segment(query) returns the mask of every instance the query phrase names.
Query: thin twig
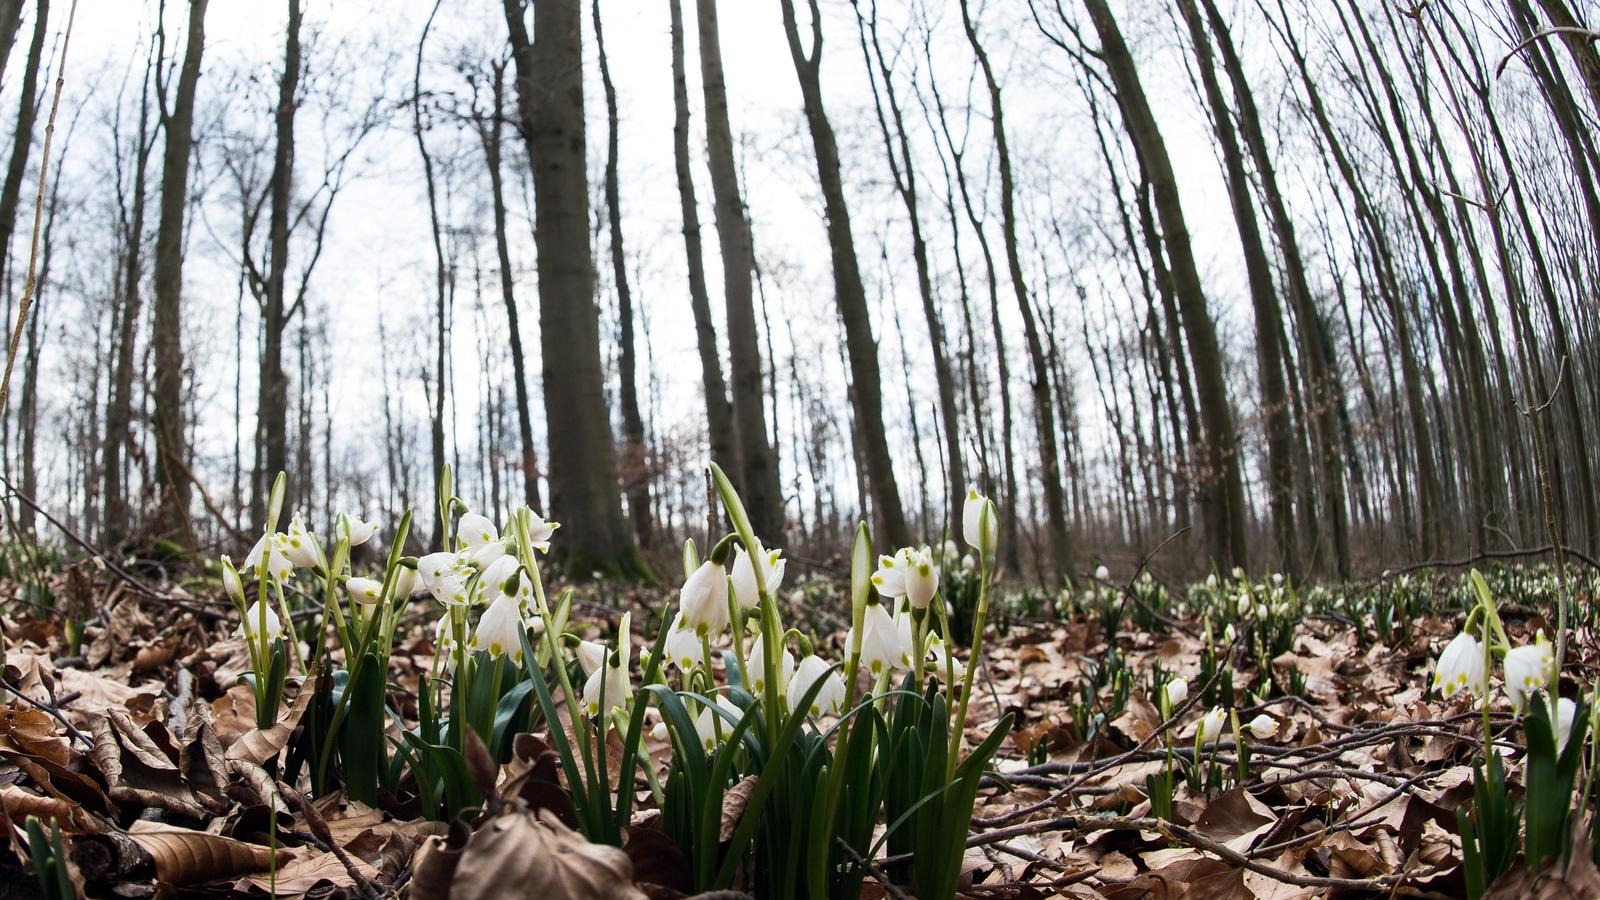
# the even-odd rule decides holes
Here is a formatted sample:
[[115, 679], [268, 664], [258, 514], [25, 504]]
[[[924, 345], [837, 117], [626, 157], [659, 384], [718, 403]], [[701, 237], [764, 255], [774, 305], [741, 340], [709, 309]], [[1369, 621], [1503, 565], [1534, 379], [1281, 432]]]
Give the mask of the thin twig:
[[899, 900], [910, 900], [907, 896], [877, 864], [870, 860], [864, 858], [841, 837], [836, 837], [836, 843], [853, 863], [864, 867], [880, 885], [889, 897]]

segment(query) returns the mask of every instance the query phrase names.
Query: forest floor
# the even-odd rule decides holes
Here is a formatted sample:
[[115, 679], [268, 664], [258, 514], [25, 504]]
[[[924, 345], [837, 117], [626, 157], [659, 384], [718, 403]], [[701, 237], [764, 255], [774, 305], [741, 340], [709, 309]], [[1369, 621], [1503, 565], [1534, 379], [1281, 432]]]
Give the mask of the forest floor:
[[[1343, 896], [1465, 896], [1456, 811], [1473, 797], [1474, 765], [1482, 762], [1484, 715], [1470, 698], [1441, 699], [1430, 686], [1438, 651], [1460, 628], [1468, 596], [1459, 573], [1414, 574], [1341, 590], [1291, 590], [1270, 580], [1168, 589], [1150, 580], [1053, 596], [1018, 590], [1004, 596], [967, 721], [974, 745], [1009, 711], [1018, 721], [978, 796], [960, 894], [969, 897], [1272, 898]], [[0, 800], [7, 820], [0, 896], [36, 895], [24, 824], [29, 815], [60, 826], [71, 882], [91, 896], [304, 897], [449, 896], [449, 877], [418, 849], [447, 826], [419, 817], [414, 798], [387, 796], [375, 807], [281, 783], [274, 755], [291, 740], [304, 704], [288, 707], [276, 728], [257, 731], [251, 691], [238, 680], [251, 667], [227, 599], [151, 584], [79, 564], [7, 590], [5, 676], [10, 702], [0, 709]], [[1550, 631], [1555, 586], [1547, 570], [1505, 569], [1489, 573], [1513, 645]], [[1586, 836], [1575, 828], [1577, 846], [1564, 872], [1545, 866], [1511, 867], [1490, 896], [1596, 897], [1600, 884]], [[557, 897], [680, 897], [689, 893], [662, 840], [629, 840], [632, 885], [557, 889]], [[432, 641], [420, 615], [390, 660], [390, 703], [402, 715], [415, 710], [417, 678], [431, 667]], [[1519, 783], [1525, 742], [1521, 722], [1497, 691], [1487, 720]], [[1572, 642], [1565, 673], [1570, 687], [1585, 685], [1599, 660], [1591, 639]], [[1216, 741], [1196, 742], [1197, 724], [1212, 706], [1238, 713]], [[895, 863], [881, 854], [862, 896], [907, 897], [883, 872]], [[500, 785], [525, 782], [531, 766], [520, 741], [514, 758], [496, 773]], [[1152, 780], [1173, 773], [1170, 813], [1152, 810]], [[1174, 678], [1186, 681], [1188, 695], [1163, 718], [1160, 694]], [[1593, 573], [1569, 585], [1581, 610], [1595, 610]], [[73, 612], [87, 620], [77, 656], [70, 651], [68, 624]], [[653, 811], [641, 780], [636, 832], [649, 830]], [[671, 749], [658, 739], [648, 749], [664, 765]], [[661, 600], [618, 595], [607, 604]], [[487, 815], [456, 828], [487, 827]], [[52, 612], [28, 603], [51, 597]], [[818, 631], [837, 647], [843, 634]]]

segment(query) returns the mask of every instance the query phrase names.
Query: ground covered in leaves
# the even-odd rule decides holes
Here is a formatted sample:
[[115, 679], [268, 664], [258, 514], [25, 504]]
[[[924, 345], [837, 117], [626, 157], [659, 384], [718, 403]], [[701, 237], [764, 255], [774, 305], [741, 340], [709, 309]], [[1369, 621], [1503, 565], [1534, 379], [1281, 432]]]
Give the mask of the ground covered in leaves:
[[[1468, 600], [1457, 572], [1408, 574], [1341, 589], [1296, 590], [1269, 576], [1176, 588], [1143, 576], [1125, 585], [1104, 580], [1058, 594], [1009, 589], [973, 697], [967, 735], [974, 745], [1009, 711], [1019, 722], [977, 800], [961, 893], [971, 897], [1258, 898], [1463, 895], [1456, 811], [1473, 798], [1473, 768], [1483, 754], [1482, 713], [1465, 697], [1444, 700], [1429, 688], [1437, 654], [1459, 629]], [[0, 897], [35, 894], [23, 824], [29, 816], [59, 825], [72, 885], [91, 896], [300, 897], [479, 897], [538, 894], [573, 898], [685, 896], [681, 857], [658, 829], [644, 781], [635, 786], [641, 807], [623, 850], [590, 845], [559, 822], [559, 774], [540, 733], [518, 738], [509, 764], [468, 760], [490, 809], [452, 824], [422, 819], [415, 795], [385, 795], [376, 807], [308, 791], [279, 777], [305, 704], [291, 704], [273, 729], [257, 730], [251, 690], [239, 681], [251, 666], [227, 600], [80, 565], [49, 577], [54, 611], [28, 605], [38, 586], [16, 585], [4, 620], [6, 703], [0, 707], [0, 797], [6, 822]], [[1508, 630], [1521, 642], [1549, 625], [1555, 587], [1544, 571], [1507, 569], [1491, 576]], [[1586, 846], [1563, 872], [1514, 870], [1493, 887], [1491, 896], [1600, 897], [1600, 879]], [[391, 659], [390, 708], [398, 718], [415, 717], [418, 676], [430, 670], [433, 645], [420, 608]], [[1236, 710], [1241, 722], [1265, 714], [1276, 727], [1267, 739], [1232, 727], [1213, 743], [1194, 740], [1198, 721], [1213, 707]], [[1502, 697], [1489, 717], [1516, 783], [1523, 734]], [[1595, 669], [1587, 622], [1579, 621], [1565, 676], [1576, 689]], [[785, 597], [795, 611], [824, 610], [840, 590], [817, 578]], [[864, 889], [867, 896], [906, 896], [893, 882], [894, 858], [878, 858]], [[609, 620], [613, 606], [660, 607], [663, 597], [599, 596], [594, 619]], [[1149, 784], [1176, 769], [1170, 815], [1153, 814]], [[1187, 697], [1163, 717], [1159, 693], [1175, 678], [1188, 683]], [[1594, 578], [1572, 583], [1579, 610], [1594, 610]], [[843, 637], [825, 616], [811, 620], [817, 639], [837, 645]], [[86, 621], [75, 657], [67, 625], [73, 610]], [[731, 790], [723, 825], [737, 822], [739, 790]], [[663, 764], [671, 749], [659, 739], [648, 749]]]

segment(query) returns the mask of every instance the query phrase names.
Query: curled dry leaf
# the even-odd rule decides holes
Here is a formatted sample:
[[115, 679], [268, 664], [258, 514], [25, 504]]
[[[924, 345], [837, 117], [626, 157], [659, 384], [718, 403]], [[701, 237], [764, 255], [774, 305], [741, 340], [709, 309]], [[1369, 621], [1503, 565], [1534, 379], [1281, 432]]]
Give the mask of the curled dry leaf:
[[94, 828], [86, 812], [81, 806], [59, 798], [38, 795], [16, 785], [0, 785], [0, 803], [4, 808], [5, 814], [14, 822], [22, 822], [30, 815], [45, 821], [54, 820], [65, 831], [86, 831]]
[[410, 900], [449, 900], [454, 876], [471, 833], [465, 824], [458, 820], [452, 823], [447, 836], [434, 835], [428, 838], [421, 844], [412, 860], [412, 877], [410, 887]]
[[745, 778], [724, 793], [719, 831], [719, 842], [731, 840], [758, 782], [758, 778], [752, 775]]
[[541, 814], [513, 813], [491, 820], [473, 835], [460, 857], [449, 896], [453, 900], [472, 900], [487, 897], [520, 896], [570, 900], [644, 900], [645, 896], [633, 883], [631, 861], [619, 848], [592, 844], [547, 812]]
[[261, 765], [278, 754], [284, 747], [303, 716], [316, 692], [312, 687], [321, 676], [319, 672], [306, 680], [301, 686], [299, 693], [291, 707], [283, 713], [275, 724], [266, 730], [252, 728], [226, 749], [226, 759], [233, 760], [238, 759]]
[[206, 812], [175, 762], [144, 730], [139, 728], [124, 710], [112, 708], [92, 723], [94, 740], [93, 759], [107, 781], [110, 797], [119, 802], [163, 809], [193, 818], [205, 817]]
[[[176, 886], [189, 885], [226, 878], [270, 868], [274, 860], [274, 852], [267, 848], [200, 831], [146, 821], [137, 821], [127, 835], [153, 859], [157, 876], [160, 881]], [[280, 850], [276, 858], [281, 865], [292, 858], [292, 854]]]

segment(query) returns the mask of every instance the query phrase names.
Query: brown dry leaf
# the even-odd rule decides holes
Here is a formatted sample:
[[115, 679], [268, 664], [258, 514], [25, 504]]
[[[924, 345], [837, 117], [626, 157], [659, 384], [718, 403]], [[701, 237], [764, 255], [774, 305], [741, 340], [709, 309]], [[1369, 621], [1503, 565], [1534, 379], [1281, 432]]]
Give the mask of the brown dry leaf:
[[[128, 836], [153, 858], [158, 878], [163, 882], [176, 886], [195, 884], [266, 869], [272, 865], [274, 855], [270, 849], [221, 836], [170, 825], [140, 820], [135, 822]], [[291, 853], [280, 850], [277, 858], [280, 865], [293, 858]]]
[[[235, 891], [256, 891], [283, 900], [294, 900], [319, 889], [352, 887], [357, 883], [342, 862], [334, 854], [301, 848], [287, 864], [281, 864], [275, 876], [271, 872], [255, 874], [239, 880], [234, 885]], [[355, 868], [364, 879], [374, 879], [378, 874], [375, 868], [359, 860], [351, 860]]]
[[0, 714], [0, 741], [10, 746], [6, 749], [13, 749], [50, 762], [58, 766], [67, 766], [71, 760], [73, 753], [67, 739], [56, 733], [57, 722], [43, 711], [31, 708], [7, 707]]
[[192, 818], [203, 818], [207, 813], [174, 761], [166, 755], [146, 733], [136, 725], [124, 710], [112, 709], [92, 722], [94, 742], [93, 758], [109, 786], [109, 795], [113, 800], [163, 809]]
[[1136, 743], [1142, 742], [1152, 735], [1161, 724], [1162, 720], [1158, 711], [1143, 694], [1130, 692], [1126, 706], [1122, 714], [1112, 721], [1111, 725]]
[[109, 674], [87, 672], [76, 668], [65, 668], [58, 673], [59, 690], [63, 693], [77, 692], [81, 697], [62, 712], [79, 727], [89, 723], [100, 710], [119, 708], [143, 714], [155, 713], [165, 687], [159, 682], [150, 682], [136, 688], [129, 686], [127, 676], [119, 677]]
[[1279, 820], [1271, 809], [1239, 786], [1220, 795], [1208, 805], [1195, 824], [1195, 830], [1237, 852], [1244, 853]]
[[271, 728], [264, 730], [254, 728], [244, 734], [227, 748], [225, 756], [228, 760], [239, 759], [262, 765], [279, 753], [287, 743], [293, 731], [306, 711], [315, 693], [312, 687], [318, 675], [314, 675], [303, 683], [293, 705], [281, 714], [279, 719]]
[[471, 833], [465, 825], [458, 821], [452, 823], [448, 837], [436, 835], [425, 839], [412, 858], [412, 877], [409, 894], [411, 900], [449, 900], [454, 876]]
[[590, 844], [581, 835], [565, 826], [547, 811], [541, 815], [515, 812], [492, 820], [474, 834], [461, 854], [449, 896], [454, 900], [516, 896], [554, 898], [565, 900], [644, 900], [645, 895], [634, 886], [631, 861], [620, 848]]
[[719, 841], [727, 841], [731, 840], [758, 782], [757, 776], [748, 776], [724, 793], [722, 805], [719, 833]]
[[44, 820], [54, 820], [65, 830], [82, 832], [92, 830], [93, 826], [83, 807], [60, 798], [37, 795], [17, 785], [2, 785], [0, 789], [0, 802], [7, 816], [14, 822], [21, 822], [28, 816], [34, 816]]
[[245, 734], [254, 729], [255, 703], [253, 690], [247, 685], [237, 683], [211, 704], [212, 719], [220, 743], [225, 747], [229, 747]]

